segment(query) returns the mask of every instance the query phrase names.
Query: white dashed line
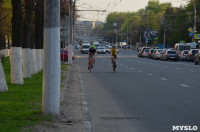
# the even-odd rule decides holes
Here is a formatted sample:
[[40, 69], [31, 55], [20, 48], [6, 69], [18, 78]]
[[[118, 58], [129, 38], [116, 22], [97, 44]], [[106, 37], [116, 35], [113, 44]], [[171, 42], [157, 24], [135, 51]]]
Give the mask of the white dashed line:
[[180, 70], [180, 68], [175, 68], [178, 70]]
[[148, 76], [152, 76], [152, 74], [147, 74]]
[[179, 84], [180, 86], [185, 87], [190, 87], [184, 84]]
[[138, 72], [143, 72], [139, 70]]
[[132, 70], [135, 68], [130, 68]]
[[164, 78], [159, 78], [162, 80], [166, 81], [168, 79]]
[[196, 71], [190, 70], [190, 72], [194, 72]]

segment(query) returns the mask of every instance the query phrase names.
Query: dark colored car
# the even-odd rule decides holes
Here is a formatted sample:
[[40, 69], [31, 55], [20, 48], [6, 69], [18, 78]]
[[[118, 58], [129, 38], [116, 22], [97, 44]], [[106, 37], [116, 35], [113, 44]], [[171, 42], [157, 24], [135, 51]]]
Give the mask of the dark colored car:
[[[68, 50], [62, 50], [64, 49], [60, 50], [60, 55], [61, 61], [68, 61]], [[72, 55], [72, 59], [73, 61], [75, 57], [73, 56], [75, 55]]]
[[170, 60], [173, 61], [171, 60], [178, 61], [179, 57], [176, 51], [168, 50], [170, 51], [167, 51], [161, 54], [161, 55], [160, 59], [164, 61]]
[[195, 65], [200, 65], [200, 50], [194, 57], [194, 61]]
[[199, 49], [191, 49], [188, 53], [188, 55], [186, 57], [186, 61], [194, 61], [194, 56], [198, 53]]

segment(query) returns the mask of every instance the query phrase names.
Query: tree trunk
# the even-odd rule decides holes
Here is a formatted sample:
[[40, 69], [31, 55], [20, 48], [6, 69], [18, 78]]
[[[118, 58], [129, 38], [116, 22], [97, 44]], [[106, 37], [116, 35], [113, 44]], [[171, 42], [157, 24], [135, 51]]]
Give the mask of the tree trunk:
[[33, 30], [31, 36], [30, 49], [30, 53], [31, 67], [31, 74], [36, 74], [38, 72], [37, 69], [37, 64], [35, 52], [34, 47], [34, 35], [32, 34], [34, 34]]
[[42, 70], [43, 66], [43, 37], [44, 21], [44, 0], [36, 0], [35, 15], [35, 52], [37, 64], [37, 70], [38, 72]]
[[0, 92], [4, 92], [8, 91], [7, 82], [6, 81], [4, 72], [1, 61], [1, 57], [0, 60]]
[[13, 46], [10, 51], [10, 55], [11, 71], [11, 83], [14, 84], [22, 84], [24, 83], [22, 73], [22, 35], [23, 23], [22, 8], [22, 4], [21, 0], [12, 0], [12, 46]]
[[31, 36], [33, 28], [33, 17], [34, 7], [35, 3], [34, 0], [26, 0], [24, 1], [25, 5], [25, 13], [23, 29], [23, 46], [22, 44], [23, 50], [23, 77], [26, 78], [31, 78], [31, 64], [30, 66], [31, 61], [30, 56], [31, 58], [30, 53], [30, 48]]

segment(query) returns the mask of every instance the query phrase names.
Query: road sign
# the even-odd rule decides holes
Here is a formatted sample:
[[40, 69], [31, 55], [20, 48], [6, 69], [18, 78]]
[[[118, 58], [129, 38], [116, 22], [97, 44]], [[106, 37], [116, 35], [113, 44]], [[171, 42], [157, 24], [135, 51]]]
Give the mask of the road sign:
[[192, 31], [191, 33], [190, 31], [189, 36], [192, 37], [193, 35]]
[[194, 29], [190, 27], [188, 30], [190, 32], [194, 31], [192, 30]]
[[180, 41], [181, 44], [185, 44], [185, 41]]
[[200, 39], [200, 34], [196, 34], [195, 37], [195, 39]]

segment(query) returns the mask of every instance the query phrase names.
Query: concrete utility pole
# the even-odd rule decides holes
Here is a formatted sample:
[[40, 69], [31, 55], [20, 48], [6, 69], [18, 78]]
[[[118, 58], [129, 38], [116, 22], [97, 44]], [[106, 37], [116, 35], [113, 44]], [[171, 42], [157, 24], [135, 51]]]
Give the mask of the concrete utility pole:
[[75, 30], [76, 16], [76, 9], [75, 11], [76, 5], [76, 0], [74, 0], [73, 11], [73, 44], [75, 44]]
[[164, 20], [164, 36], [163, 49], [165, 48], [166, 38], [166, 27], [165, 29], [166, 25], [166, 15], [165, 13]]
[[194, 6], [194, 24], [193, 37], [193, 42], [195, 42], [196, 30], [196, 20], [197, 16], [196, 11], [196, 5], [194, 0], [193, 0]]
[[72, 63], [72, 59], [73, 45], [73, 30], [72, 26], [73, 22], [72, 13], [73, 4], [72, 0], [70, 0], [70, 6], [69, 11], [70, 9], [69, 13], [70, 11], [70, 33], [69, 38], [70, 36], [69, 40], [70, 42], [68, 46], [68, 53], [69, 51], [68, 55], [69, 53], [68, 57], [68, 61], [71, 65]]
[[43, 91], [42, 106], [42, 110], [45, 115], [51, 114], [54, 115], [59, 115], [60, 113], [60, 0], [45, 0], [44, 5], [44, 64], [43, 85]]

